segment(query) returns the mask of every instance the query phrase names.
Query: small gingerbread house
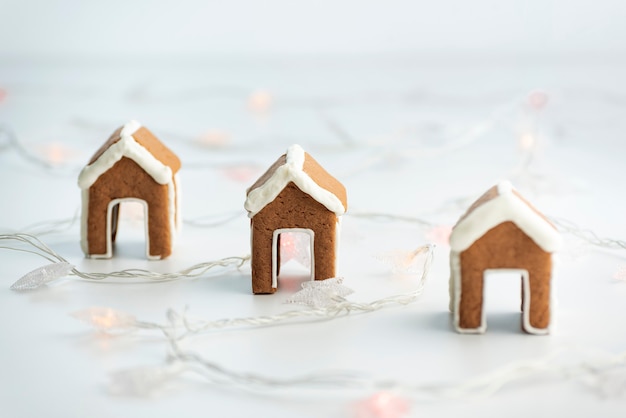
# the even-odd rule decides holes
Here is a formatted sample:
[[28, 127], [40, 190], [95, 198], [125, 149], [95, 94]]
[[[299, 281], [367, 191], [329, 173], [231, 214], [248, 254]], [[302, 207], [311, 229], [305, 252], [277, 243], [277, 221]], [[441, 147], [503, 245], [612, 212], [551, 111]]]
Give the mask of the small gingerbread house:
[[132, 201], [143, 203], [146, 235], [146, 253], [148, 259], [163, 259], [171, 254], [175, 234], [180, 225], [178, 172], [181, 166], [179, 158], [154, 136], [151, 132], [136, 121], [131, 121], [114, 132], [96, 153], [79, 175], [78, 183], [82, 191], [81, 247], [86, 255], [93, 258], [110, 258], [113, 252], [112, 244], [115, 239], [121, 202]]
[[340, 220], [347, 208], [347, 197], [345, 187], [327, 172], [307, 153], [299, 145], [293, 145], [248, 189], [245, 207], [251, 219], [251, 247], [252, 286], [254, 294], [267, 294], [276, 292], [280, 263], [280, 235], [285, 232], [301, 232], [309, 235], [311, 247], [311, 277], [316, 280], [324, 280], [335, 276]]
[[451, 267], [450, 288], [450, 308], [454, 315], [454, 326], [459, 333], [483, 333], [486, 329], [485, 312], [483, 308], [485, 276], [494, 271], [514, 272], [520, 274], [522, 287], [522, 326], [524, 331], [534, 334], [548, 334], [551, 321], [551, 293], [553, 274], [553, 253], [561, 246], [561, 237], [555, 227], [520, 195], [508, 182], [503, 182], [490, 189], [471, 206], [454, 227], [450, 239], [450, 263]]

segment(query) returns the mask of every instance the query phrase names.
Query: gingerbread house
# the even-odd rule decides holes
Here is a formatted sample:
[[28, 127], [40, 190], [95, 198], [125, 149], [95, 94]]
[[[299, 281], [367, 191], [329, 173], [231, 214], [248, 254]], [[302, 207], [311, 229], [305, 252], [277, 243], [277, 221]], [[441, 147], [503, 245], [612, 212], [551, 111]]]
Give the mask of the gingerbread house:
[[347, 208], [347, 197], [345, 187], [327, 172], [307, 153], [299, 145], [292, 145], [247, 191], [247, 198], [244, 205], [251, 219], [251, 254], [252, 286], [254, 294], [267, 294], [276, 292], [280, 265], [280, 235], [286, 232], [299, 232], [308, 234], [310, 238], [311, 256], [311, 279], [324, 280], [335, 276], [340, 220]]
[[485, 278], [490, 273], [498, 271], [520, 273], [522, 289], [522, 328], [529, 334], [548, 334], [551, 321], [551, 301], [553, 274], [553, 254], [561, 246], [561, 237], [555, 227], [507, 182], [503, 182], [490, 189], [471, 206], [454, 227], [450, 239], [450, 264], [451, 268], [450, 287], [450, 308], [454, 315], [454, 326], [459, 333], [484, 333], [487, 325], [483, 307]]
[[146, 235], [146, 253], [148, 259], [162, 259], [171, 254], [175, 234], [180, 224], [180, 216], [178, 172], [181, 166], [179, 158], [154, 136], [151, 132], [136, 121], [131, 121], [115, 131], [95, 154], [81, 172], [77, 181], [82, 191], [81, 247], [86, 255], [93, 258], [110, 258], [113, 253], [113, 244], [116, 234], [121, 203], [125, 201], [139, 202], [143, 205]]

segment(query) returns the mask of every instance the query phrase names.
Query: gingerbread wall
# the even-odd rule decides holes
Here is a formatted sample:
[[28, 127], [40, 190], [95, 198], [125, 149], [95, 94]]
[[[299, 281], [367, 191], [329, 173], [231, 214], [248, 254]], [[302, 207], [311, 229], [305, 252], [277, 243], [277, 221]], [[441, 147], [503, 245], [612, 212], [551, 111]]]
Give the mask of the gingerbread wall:
[[148, 206], [148, 234], [150, 242], [150, 256], [165, 258], [171, 254], [171, 241], [168, 186], [159, 184], [135, 162], [129, 158], [123, 157], [110, 169], [101, 175], [95, 183], [89, 188], [89, 200], [87, 226], [88, 251], [90, 255], [106, 254], [106, 236], [107, 208], [110, 201], [114, 199], [129, 198], [135, 198], [145, 200]]
[[252, 236], [252, 251], [251, 255], [252, 281], [253, 292], [257, 294], [268, 293], [274, 293], [276, 289], [272, 288], [272, 243], [274, 230], [282, 228], [305, 228], [313, 230], [314, 234], [315, 280], [323, 280], [335, 276], [335, 252], [337, 216], [307, 194], [303, 192], [293, 183], [289, 183], [277, 197], [252, 218], [251, 222]]
[[504, 222], [489, 231], [466, 250], [460, 254], [461, 296], [459, 307], [459, 327], [471, 329], [480, 327], [483, 305], [484, 270], [489, 269], [525, 269], [529, 272], [530, 294], [530, 310], [529, 314], [530, 324], [533, 328], [543, 329], [547, 328], [550, 322], [550, 285], [552, 270], [552, 259], [551, 254], [544, 251], [539, 247], [519, 228], [513, 222]]

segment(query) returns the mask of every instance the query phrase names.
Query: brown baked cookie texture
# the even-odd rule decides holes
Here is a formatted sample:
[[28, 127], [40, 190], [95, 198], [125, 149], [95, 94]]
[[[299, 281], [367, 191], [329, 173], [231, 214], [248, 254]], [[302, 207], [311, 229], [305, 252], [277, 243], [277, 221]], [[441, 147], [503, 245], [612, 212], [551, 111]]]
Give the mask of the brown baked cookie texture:
[[247, 197], [244, 206], [251, 220], [251, 253], [252, 289], [255, 294], [271, 294], [277, 290], [280, 265], [280, 235], [286, 232], [303, 232], [309, 235], [312, 249], [311, 266], [311, 275], [316, 281], [336, 277], [336, 260], [338, 247], [340, 219], [347, 209], [347, 197], [345, 187], [328, 172], [298, 145], [292, 145], [247, 191]]
[[177, 156], [162, 143], [147, 129], [135, 121], [131, 121], [115, 131], [95, 154], [81, 172], [77, 181], [82, 191], [81, 245], [86, 256], [93, 258], [112, 258], [121, 202], [133, 201], [143, 203], [146, 225], [146, 254], [148, 259], [163, 259], [171, 254], [175, 235], [180, 226], [179, 183], [178, 174], [181, 164]]
[[453, 228], [450, 238], [450, 308], [454, 316], [454, 326], [459, 333], [484, 333], [487, 327], [485, 312], [483, 308], [485, 275], [499, 271], [519, 273], [521, 280], [522, 310], [522, 329], [529, 334], [546, 334], [550, 332], [553, 267], [553, 254], [561, 247], [561, 237], [555, 227], [507, 182], [502, 182], [490, 189], [474, 203]]

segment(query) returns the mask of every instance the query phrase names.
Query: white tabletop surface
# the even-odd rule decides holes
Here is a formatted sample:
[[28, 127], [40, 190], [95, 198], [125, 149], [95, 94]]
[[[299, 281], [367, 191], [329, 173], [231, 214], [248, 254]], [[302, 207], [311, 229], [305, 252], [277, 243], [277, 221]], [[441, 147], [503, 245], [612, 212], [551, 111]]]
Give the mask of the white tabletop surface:
[[[213, 221], [240, 214], [215, 228], [186, 224], [170, 259], [149, 263], [143, 256], [143, 224], [136, 218], [123, 218], [114, 260], [84, 260], [80, 249], [78, 224], [40, 238], [83, 271], [111, 271], [128, 267], [172, 272], [196, 263], [249, 253], [249, 223], [243, 208], [246, 188], [292, 143], [299, 143], [347, 187], [350, 209], [343, 222], [339, 269], [355, 301], [367, 301], [415, 289], [417, 275], [396, 273], [378, 259], [391, 252], [409, 251], [432, 241], [432, 232], [411, 223], [354, 217], [351, 213], [379, 212], [421, 218], [440, 225], [453, 225], [469, 203], [501, 178], [510, 178], [524, 195], [549, 216], [566, 219], [607, 238], [626, 239], [626, 199], [624, 194], [626, 110], [625, 64], [583, 60], [549, 62], [513, 57], [509, 60], [430, 61], [413, 57], [368, 56], [359, 58], [323, 57], [163, 61], [153, 58], [118, 65], [116, 59], [86, 62], [4, 61], [0, 64], [0, 123], [11, 129], [29, 154], [61, 161], [52, 170], [26, 159], [2, 137], [0, 156], [0, 226], [4, 232], [22, 231], [33, 223], [71, 218], [80, 208], [80, 194], [76, 181], [79, 170], [114, 129], [131, 118], [140, 120], [182, 157], [183, 219]], [[194, 280], [141, 284], [101, 284], [68, 279], [27, 294], [8, 290], [16, 279], [47, 262], [33, 255], [1, 249], [0, 324], [0, 415], [7, 417], [353, 417], [355, 406], [375, 393], [331, 388], [251, 391], [207, 384], [195, 376], [183, 376], [148, 398], [114, 395], [108, 389], [109, 374], [128, 367], [163, 364], [168, 346], [157, 334], [144, 332], [112, 336], [96, 332], [67, 314], [93, 306], [113, 307], [147, 321], [164, 322], [167, 308], [182, 310], [186, 305], [195, 316], [211, 319], [266, 315], [294, 308], [283, 303], [303, 279], [294, 269], [282, 279], [274, 296], [252, 295], [249, 268], [222, 270]], [[229, 369], [281, 378], [331, 370], [357, 371], [369, 377], [419, 384], [457, 384], [519, 361], [537, 359], [564, 350], [558, 361], [592, 359], [586, 349], [618, 354], [626, 348], [626, 282], [612, 278], [626, 263], [626, 251], [604, 251], [565, 233], [565, 247], [559, 257], [555, 331], [549, 336], [530, 336], [519, 331], [519, 280], [490, 281], [487, 288], [488, 328], [486, 335], [460, 335], [453, 331], [448, 306], [448, 247], [439, 241], [424, 295], [409, 306], [328, 321], [204, 334], [186, 340], [183, 346]], [[571, 378], [549, 374], [520, 379], [485, 399], [418, 399], [405, 392], [397, 395], [412, 401], [409, 416], [623, 416], [626, 382], [624, 366], [606, 374]], [[268, 112], [253, 112], [246, 106], [251, 93], [265, 89], [273, 99]], [[538, 111], [528, 105], [529, 92], [544, 91], [549, 101]], [[524, 135], [533, 135], [532, 163], [524, 165]], [[225, 144], [211, 147], [200, 141], [207, 139]], [[611, 388], [609, 396], [594, 382]]]

